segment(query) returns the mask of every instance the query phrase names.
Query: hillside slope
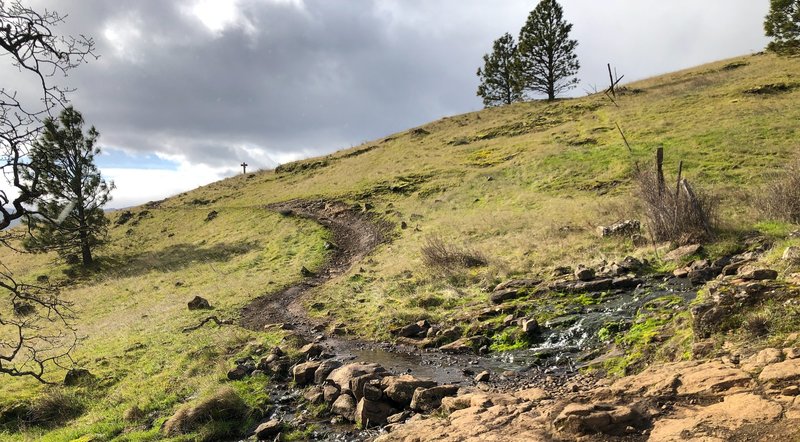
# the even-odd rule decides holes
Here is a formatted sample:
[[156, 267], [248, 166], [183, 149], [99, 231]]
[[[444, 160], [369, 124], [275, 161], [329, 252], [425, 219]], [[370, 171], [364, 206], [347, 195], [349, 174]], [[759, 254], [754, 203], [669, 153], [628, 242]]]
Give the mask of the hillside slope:
[[[705, 248], [712, 259], [739, 248], [740, 238], [756, 229], [779, 248], [800, 242], [787, 236], [796, 226], [759, 220], [751, 197], [771, 174], [799, 155], [800, 60], [754, 55], [719, 62], [626, 85], [615, 104], [601, 94], [553, 102], [528, 102], [451, 117], [333, 154], [225, 180], [129, 211], [130, 220], [123, 222], [121, 211], [112, 215], [111, 245], [100, 251], [101, 269], [81, 274], [47, 255], [19, 255], [3, 249], [0, 258], [21, 280], [32, 281], [44, 275], [75, 307], [77, 331], [85, 338], [74, 352], [75, 363], [96, 375], [97, 385], [54, 390], [24, 379], [5, 379], [0, 389], [0, 440], [162, 440], [161, 424], [184, 404], [215, 396], [221, 386], [232, 386], [250, 408], [266, 413], [272, 402], [255, 379], [229, 382], [225, 376], [233, 361], [259, 344], [270, 348], [288, 334], [276, 328], [252, 331], [238, 326], [206, 326], [187, 334], [181, 331], [210, 315], [204, 311], [186, 311], [186, 302], [197, 294], [209, 299], [218, 318], [234, 321], [253, 298], [274, 293], [301, 279], [301, 268], [317, 271], [331, 253], [330, 232], [311, 220], [281, 215], [265, 207], [290, 200], [341, 201], [387, 226], [386, 239], [376, 250], [344, 273], [308, 290], [302, 301], [313, 318], [367, 340], [389, 339], [391, 330], [422, 318], [442, 325], [462, 322], [487, 306], [489, 293], [498, 283], [512, 278], [551, 279], [555, 266], [598, 265], [630, 255], [655, 262], [654, 269], [671, 271], [675, 265], [657, 260], [668, 246], [637, 245], [629, 238], [598, 238], [595, 228], [625, 219], [643, 219], [630, 178], [633, 161], [650, 164], [656, 147], [665, 147], [665, 167], [671, 177], [682, 159], [684, 177], [720, 198], [721, 233]], [[442, 272], [423, 264], [422, 247], [438, 243], [464, 252], [486, 263]], [[174, 440], [212, 439], [231, 430], [222, 424], [204, 427]], [[493, 350], [515, 349], [526, 342], [509, 336], [494, 337]], [[47, 415], [45, 403], [67, 404], [73, 413]], [[234, 426], [250, 426], [261, 417], [256, 413]], [[627, 150], [616, 126], [622, 127], [634, 151]], [[587, 300], [570, 298], [557, 306], [562, 309]], [[623, 360], [606, 366], [623, 370], [633, 360]], [[51, 374], [57, 381], [65, 372], [58, 369]], [[680, 353], [692, 344], [683, 337]]]

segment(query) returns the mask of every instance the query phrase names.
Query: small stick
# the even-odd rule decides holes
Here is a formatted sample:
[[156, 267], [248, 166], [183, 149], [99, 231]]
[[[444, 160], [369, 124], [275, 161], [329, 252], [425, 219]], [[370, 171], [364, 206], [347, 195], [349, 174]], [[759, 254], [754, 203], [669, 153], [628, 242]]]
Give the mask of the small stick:
[[219, 326], [228, 325], [232, 325], [234, 321], [230, 320], [221, 320], [215, 316], [210, 316], [200, 321], [200, 323], [194, 326], [186, 327], [181, 331], [185, 333], [199, 329], [207, 323], [211, 321], [215, 323]]

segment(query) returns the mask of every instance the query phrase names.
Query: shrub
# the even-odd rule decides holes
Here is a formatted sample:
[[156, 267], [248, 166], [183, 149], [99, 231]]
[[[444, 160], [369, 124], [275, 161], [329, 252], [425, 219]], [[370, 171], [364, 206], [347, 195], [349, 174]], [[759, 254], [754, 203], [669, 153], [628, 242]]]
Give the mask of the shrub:
[[189, 433], [198, 432], [202, 440], [216, 440], [238, 436], [250, 414], [250, 410], [243, 400], [232, 388], [227, 387], [219, 390], [214, 394], [193, 404], [188, 404], [182, 407], [164, 423], [163, 430], [167, 436], [176, 436]]
[[423, 260], [423, 264], [431, 270], [449, 273], [459, 269], [481, 267], [487, 265], [487, 260], [481, 253], [474, 250], [468, 249], [445, 243], [439, 236], [434, 236], [427, 239], [421, 250]]
[[686, 180], [681, 180], [679, 188], [675, 189], [663, 182], [655, 171], [639, 170], [635, 175], [639, 196], [643, 204], [649, 227], [656, 241], [668, 241], [680, 245], [699, 242], [711, 238], [713, 234], [717, 204], [717, 200], [701, 192], [695, 193]]
[[785, 221], [793, 223], [800, 223], [800, 160], [795, 160], [782, 172], [774, 176], [770, 182], [763, 187], [756, 200], [756, 204], [763, 215], [768, 218]]
[[50, 428], [59, 426], [81, 415], [85, 410], [84, 404], [80, 398], [73, 393], [58, 388], [49, 389], [42, 395], [35, 399], [30, 405], [25, 420], [28, 425], [44, 427]]

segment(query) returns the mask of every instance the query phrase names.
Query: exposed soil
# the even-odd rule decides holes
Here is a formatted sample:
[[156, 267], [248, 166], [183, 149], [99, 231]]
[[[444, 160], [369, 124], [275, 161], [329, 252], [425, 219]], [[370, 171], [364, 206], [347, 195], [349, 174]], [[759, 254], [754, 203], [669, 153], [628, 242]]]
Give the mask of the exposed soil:
[[320, 286], [333, 278], [342, 274], [386, 240], [390, 224], [385, 221], [376, 219], [367, 212], [358, 211], [341, 202], [318, 200], [293, 200], [268, 206], [267, 208], [287, 216], [296, 216], [313, 220], [326, 227], [331, 232], [331, 253], [326, 263], [312, 274], [308, 274], [298, 283], [274, 293], [268, 294], [255, 299], [242, 310], [240, 323], [243, 327], [253, 330], [262, 330], [266, 325], [279, 323], [290, 324], [301, 334], [309, 338], [313, 333], [313, 322], [307, 316], [300, 300], [309, 289]]

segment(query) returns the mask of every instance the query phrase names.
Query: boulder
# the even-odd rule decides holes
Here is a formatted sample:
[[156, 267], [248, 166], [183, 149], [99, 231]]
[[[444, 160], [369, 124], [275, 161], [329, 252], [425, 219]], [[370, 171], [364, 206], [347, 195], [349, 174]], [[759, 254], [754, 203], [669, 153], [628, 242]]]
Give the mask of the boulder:
[[775, 348], [766, 348], [742, 362], [741, 368], [747, 372], [754, 373], [759, 371], [769, 364], [773, 364], [781, 361], [784, 355], [782, 350]]
[[676, 248], [665, 255], [663, 259], [667, 261], [677, 261], [689, 256], [697, 254], [702, 251], [702, 245], [698, 244], [693, 244]]
[[472, 353], [477, 353], [477, 350], [485, 345], [489, 345], [491, 343], [489, 339], [484, 336], [473, 336], [469, 337], [461, 338], [449, 344], [440, 347], [439, 350], [445, 353], [455, 354]]
[[386, 370], [378, 364], [372, 363], [351, 363], [335, 369], [329, 374], [328, 379], [340, 388], [341, 393], [347, 393], [351, 394], [351, 379], [368, 374], [385, 373]]
[[65, 376], [64, 383], [65, 386], [73, 386], [80, 385], [93, 382], [95, 377], [89, 370], [77, 368], [68, 370]]
[[501, 304], [511, 300], [519, 298], [525, 296], [526, 292], [522, 290], [515, 288], [507, 288], [499, 290], [492, 292], [489, 296], [489, 300], [494, 304]]
[[212, 309], [212, 307], [209, 302], [209, 301], [204, 298], [199, 296], [195, 296], [192, 300], [188, 302], [188, 310], [197, 310]]
[[378, 385], [380, 385], [380, 380], [384, 373], [370, 373], [359, 376], [353, 377], [350, 381], [350, 391], [354, 396], [356, 401], [359, 401], [364, 395], [364, 389], [366, 385], [372, 381], [378, 381]]
[[316, 361], [312, 361], [308, 362], [302, 363], [293, 367], [292, 372], [292, 378], [296, 385], [301, 387], [313, 382], [315, 371], [320, 367], [321, 363]]
[[328, 377], [331, 372], [337, 368], [341, 367], [342, 363], [338, 361], [329, 359], [321, 362], [319, 366], [314, 373], [314, 383], [319, 385], [323, 383]]
[[331, 412], [336, 415], [338, 415], [351, 422], [355, 422], [356, 403], [354, 398], [348, 394], [341, 394], [333, 403], [331, 407]]
[[778, 272], [774, 270], [757, 266], [753, 264], [749, 264], [741, 267], [738, 269], [737, 274], [741, 279], [748, 280], [773, 280], [777, 278]]
[[629, 406], [598, 403], [591, 404], [573, 403], [567, 405], [556, 418], [552, 424], [560, 431], [575, 434], [595, 434], [602, 433], [612, 435], [622, 435], [629, 431], [628, 427], [645, 427], [648, 421], [646, 417], [633, 408]]
[[493, 292], [514, 288], [515, 289], [524, 289], [537, 287], [541, 284], [542, 280], [538, 279], [520, 279], [516, 280], [511, 280], [498, 284], [493, 290]]
[[233, 381], [242, 379], [249, 375], [253, 370], [254, 368], [241, 364], [227, 372], [227, 378]]
[[363, 398], [357, 404], [355, 412], [355, 423], [361, 428], [366, 428], [374, 426], [379, 426], [386, 425], [388, 417], [397, 413], [398, 411], [386, 403], [378, 401], [374, 401]]
[[787, 359], [789, 360], [768, 365], [762, 370], [759, 376], [759, 381], [767, 383], [782, 383], [793, 382], [800, 379], [800, 359]]
[[526, 319], [522, 319], [520, 322], [520, 325], [523, 332], [524, 333], [529, 336], [539, 333], [540, 327], [536, 319], [530, 318]]
[[413, 323], [392, 331], [392, 335], [393, 334], [399, 337], [412, 338], [424, 337], [431, 326], [427, 320], [421, 320]]
[[593, 269], [582, 266], [578, 266], [573, 275], [580, 281], [592, 281], [595, 277], [595, 272]]
[[402, 407], [407, 407], [411, 402], [414, 392], [418, 388], [430, 388], [436, 386], [436, 382], [429, 380], [421, 379], [407, 374], [398, 376], [388, 376], [382, 379], [381, 383], [384, 395]]
[[319, 357], [325, 351], [324, 347], [318, 344], [314, 343], [310, 343], [300, 348], [299, 352], [303, 357], [304, 359], [309, 360]]
[[449, 396], [455, 396], [460, 388], [456, 385], [444, 385], [428, 388], [417, 388], [414, 392], [410, 406], [412, 410], [423, 412], [430, 412], [440, 407], [443, 398]]
[[631, 236], [641, 231], [641, 223], [637, 220], [623, 220], [607, 226], [600, 226], [597, 228], [597, 232], [600, 237], [619, 236]]
[[283, 429], [283, 423], [277, 419], [273, 419], [268, 421], [261, 424], [256, 428], [255, 433], [257, 440], [273, 440]]
[[474, 380], [476, 383], [489, 382], [491, 377], [490, 372], [486, 371], [484, 371], [475, 376]]
[[326, 382], [323, 386], [323, 395], [325, 403], [332, 403], [338, 398], [340, 394], [340, 390], [338, 386], [331, 382]]
[[362, 390], [362, 397], [370, 401], [379, 401], [383, 400], [383, 390], [380, 379], [373, 379], [364, 384]]

